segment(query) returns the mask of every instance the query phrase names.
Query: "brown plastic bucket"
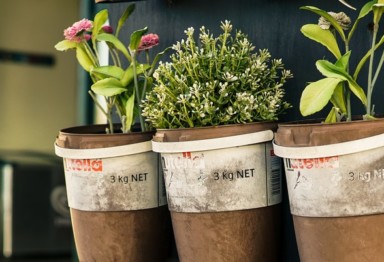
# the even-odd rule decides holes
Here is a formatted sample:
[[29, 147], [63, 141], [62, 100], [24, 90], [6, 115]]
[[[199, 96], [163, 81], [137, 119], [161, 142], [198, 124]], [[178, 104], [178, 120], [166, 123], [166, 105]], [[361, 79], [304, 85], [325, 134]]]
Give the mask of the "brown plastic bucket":
[[[75, 127], [61, 130], [56, 140], [56, 153], [64, 159], [68, 198], [77, 253], [80, 261], [165, 261], [169, 251], [170, 221], [169, 212], [166, 205], [165, 192], [160, 192], [162, 178], [158, 166], [158, 154], [151, 152], [132, 154], [132, 162], [140, 161], [134, 164], [130, 162], [130, 156], [120, 156], [123, 150], [130, 151], [127, 146], [150, 142], [154, 132], [125, 134], [120, 133], [112, 134], [104, 134], [105, 125]], [[158, 192], [157, 199], [152, 200], [153, 196], [148, 197], [148, 202], [140, 203], [140, 198], [147, 199], [147, 192], [140, 187], [147, 188], [150, 183], [149, 189], [156, 183]], [[98, 154], [104, 154], [103, 149], [118, 151], [115, 156], [104, 158], [99, 158]], [[137, 187], [141, 194], [136, 197], [137, 192], [132, 189]], [[121, 167], [113, 167], [112, 163], [116, 163]], [[74, 152], [73, 158], [66, 155]], [[149, 159], [151, 163], [142, 163]], [[114, 176], [114, 185], [110, 179]], [[143, 185], [137, 186], [133, 183], [140, 183]], [[93, 176], [99, 177], [96, 181]], [[103, 178], [108, 176], [108, 180]]]
[[291, 211], [293, 218], [296, 237], [301, 261], [344, 261], [349, 262], [360, 261], [383, 261], [384, 255], [384, 243], [382, 239], [384, 232], [384, 209], [382, 203], [384, 192], [384, 121], [381, 119], [373, 121], [357, 121], [333, 124], [315, 123], [294, 123], [280, 124], [275, 136], [274, 149], [276, 154], [284, 158], [284, 163]]
[[[168, 204], [171, 214], [177, 249], [180, 260], [184, 262], [201, 261], [280, 261], [281, 233], [281, 193], [280, 189], [281, 177], [281, 160], [272, 154], [272, 146], [270, 140], [256, 143], [258, 133], [274, 136], [272, 130], [276, 130], [276, 123], [258, 123], [256, 124], [232, 125], [215, 127], [166, 130], [158, 130], [154, 138], [153, 150], [161, 153], [162, 162], [168, 199]], [[276, 195], [271, 194], [271, 166], [274, 166], [274, 186], [278, 186]], [[244, 137], [251, 138], [251, 142], [241, 146], [237, 144]], [[221, 149], [210, 149], [212, 143], [216, 143]], [[254, 189], [266, 192], [256, 197]], [[240, 140], [232, 144], [234, 138]], [[261, 167], [257, 165], [262, 162]]]

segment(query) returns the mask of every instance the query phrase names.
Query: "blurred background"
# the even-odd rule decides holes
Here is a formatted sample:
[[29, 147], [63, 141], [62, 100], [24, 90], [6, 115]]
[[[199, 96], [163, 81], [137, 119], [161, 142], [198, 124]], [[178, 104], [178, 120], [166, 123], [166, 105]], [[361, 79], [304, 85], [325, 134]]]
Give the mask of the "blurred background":
[[79, 69], [74, 55], [58, 52], [54, 49], [54, 45], [63, 38], [63, 30], [82, 17], [92, 16], [96, 7], [94, 1], [84, 0], [40, 0], [36, 2], [25, 0], [14, 0], [0, 2], [0, 77], [0, 239], [0, 261], [75, 261], [75, 256], [72, 231], [67, 203], [62, 160], [54, 155], [53, 143], [58, 132], [61, 128], [87, 123], [86, 115], [87, 105], [86, 92], [82, 92], [87, 80]]
[[[94, 0], [14, 0], [0, 2], [0, 80], [0, 261], [16, 260], [31, 261], [76, 261], [68, 209], [66, 202], [65, 185], [61, 159], [54, 155], [53, 143], [60, 129], [71, 126], [95, 123], [94, 109], [87, 93], [90, 83], [86, 75], [78, 65], [74, 53], [70, 54], [56, 51], [53, 46], [63, 38], [63, 30], [81, 18], [92, 17], [99, 9], [108, 8], [112, 17], [110, 23], [115, 26], [117, 19], [129, 3], [109, 3], [95, 4]], [[227, 19], [237, 28], [248, 34], [258, 49], [269, 49], [273, 57], [282, 58], [287, 68], [292, 70], [295, 78], [288, 82], [286, 99], [294, 106], [280, 121], [303, 120], [298, 109], [300, 95], [307, 82], [316, 81], [320, 76], [315, 67], [315, 60], [329, 57], [328, 51], [302, 36], [299, 29], [305, 23], [317, 23], [318, 16], [298, 9], [303, 5], [314, 5], [328, 11], [344, 11], [354, 19], [358, 13], [347, 8], [335, 0], [326, 1], [314, 0], [227, 0], [145, 0], [137, 2], [136, 10], [121, 33], [126, 43], [132, 31], [148, 26], [150, 32], [160, 35], [160, 44], [155, 51], [160, 51], [185, 37], [184, 30], [191, 26], [198, 28], [204, 24], [213, 33], [220, 32], [220, 22]], [[284, 224], [282, 256], [285, 261], [299, 261], [286, 193], [284, 199]], [[364, 21], [350, 47], [354, 53], [364, 53], [370, 45], [369, 38], [369, 20]], [[377, 112], [383, 112], [382, 91], [374, 94]], [[356, 108], [355, 114], [360, 114], [363, 109], [355, 100]], [[324, 117], [329, 111], [325, 110], [311, 118]], [[360, 7], [362, 1], [350, 0], [351, 4]]]

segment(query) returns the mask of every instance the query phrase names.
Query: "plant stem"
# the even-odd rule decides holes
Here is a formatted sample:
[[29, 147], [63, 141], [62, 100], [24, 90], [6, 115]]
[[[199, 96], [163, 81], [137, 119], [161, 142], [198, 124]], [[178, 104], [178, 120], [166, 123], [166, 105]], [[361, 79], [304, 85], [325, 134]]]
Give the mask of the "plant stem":
[[[351, 92], [349, 87], [346, 88], [345, 85], [344, 86], [346, 97], [345, 96], [346, 102], [347, 117], [346, 121], [350, 121], [352, 120], [351, 103]], [[349, 42], [348, 38], [345, 42], [345, 52], [348, 53], [349, 49]], [[348, 64], [348, 68], [346, 68], [347, 72], [349, 72], [349, 62]], [[348, 86], [349, 84], [347, 83], [346, 85]]]
[[367, 106], [366, 110], [367, 116], [370, 116], [371, 114], [371, 100], [373, 88], [372, 81], [374, 54], [375, 50], [376, 40], [378, 29], [378, 24], [374, 24], [373, 29], [372, 43], [371, 50], [371, 54], [369, 64], [368, 78], [367, 95]]
[[[141, 101], [145, 98], [145, 97], [147, 86], [147, 75], [144, 80], [143, 92], [142, 93], [140, 102]], [[150, 64], [149, 50], [145, 50], [147, 63]], [[153, 71], [154, 71], [152, 67], [149, 72], [148, 77], [152, 75]]]
[[111, 103], [106, 98], [107, 106], [107, 111], [105, 111], [105, 110], [102, 105], [101, 105], [97, 99], [97, 98], [91, 90], [88, 91], [88, 92], [91, 97], [98, 108], [100, 109], [107, 119], [107, 121], [109, 125], [110, 133], [113, 133], [114, 129], [113, 131], [112, 115], [111, 106], [110, 107]]
[[140, 124], [142, 133], [143, 132], [146, 131], [144, 120], [141, 114], [142, 112], [140, 105], [140, 95], [139, 91], [137, 75], [136, 66], [136, 51], [133, 51], [132, 59], [133, 71], [134, 78], [134, 82], [136, 101], [138, 107]]
[[107, 113], [102, 106], [98, 101], [96, 96], [95, 96], [91, 90], [88, 91], [88, 92], [96, 105], [102, 112], [106, 117], [107, 115]]
[[99, 62], [99, 60], [97, 56], [97, 53], [93, 52], [93, 51], [87, 42], [88, 41], [83, 41], [86, 53], [87, 53], [89, 58], [91, 59], [93, 64], [95, 67], [99, 66], [98, 60]]
[[351, 93], [349, 89], [348, 89], [346, 93], [348, 94], [346, 94], [347, 98], [346, 96], [347, 106], [347, 121], [351, 121], [352, 119], [351, 106], [351, 102], [350, 95]]
[[376, 71], [375, 74], [375, 75], [372, 82], [372, 89], [375, 86], [376, 82], [381, 70], [382, 66], [384, 62], [384, 50], [381, 57], [381, 58]]

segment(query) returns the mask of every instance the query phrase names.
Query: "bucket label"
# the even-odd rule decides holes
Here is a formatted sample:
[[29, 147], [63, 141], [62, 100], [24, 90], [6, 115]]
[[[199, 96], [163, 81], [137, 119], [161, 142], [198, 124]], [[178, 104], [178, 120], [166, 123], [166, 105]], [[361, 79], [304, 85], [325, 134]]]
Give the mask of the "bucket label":
[[152, 152], [143, 153], [125, 156], [100, 159], [64, 159], [64, 164], [66, 183], [68, 198], [68, 203], [71, 208], [87, 211], [121, 211], [146, 209], [166, 205], [166, 195], [164, 185], [164, 181], [161, 170], [159, 167], [159, 154]]
[[226, 211], [250, 209], [268, 206], [277, 204], [281, 202], [281, 159], [273, 154], [272, 143], [257, 144], [224, 149], [199, 152], [169, 153], [162, 153], [161, 156], [169, 207], [170, 211], [183, 212], [207, 212]]
[[321, 217], [327, 217], [350, 216], [384, 213], [384, 207], [382, 200], [384, 197], [384, 153], [383, 148], [375, 149], [347, 155], [309, 159], [284, 159], [291, 210], [292, 214], [300, 216]]

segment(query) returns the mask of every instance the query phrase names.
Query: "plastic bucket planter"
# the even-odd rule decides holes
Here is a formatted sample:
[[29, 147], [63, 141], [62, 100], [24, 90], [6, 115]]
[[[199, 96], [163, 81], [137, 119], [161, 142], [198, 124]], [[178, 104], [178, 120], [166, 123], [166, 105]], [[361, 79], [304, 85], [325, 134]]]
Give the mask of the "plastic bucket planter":
[[[290, 204], [301, 261], [383, 261], [384, 243], [382, 239], [384, 234], [384, 207], [383, 203], [384, 193], [384, 134], [379, 134], [383, 128], [383, 121], [371, 121], [363, 123], [338, 124], [331, 126], [304, 125], [300, 127], [286, 126], [279, 126], [274, 147], [275, 154], [284, 158], [284, 163]], [[359, 136], [364, 138], [352, 138], [348, 137], [348, 133]], [[329, 143], [329, 140], [338, 141], [342, 141], [337, 143]], [[377, 134], [369, 136], [369, 132]], [[301, 145], [293, 147], [294, 143]]]
[[77, 252], [80, 261], [164, 261], [167, 252], [168, 236], [167, 220], [169, 215], [166, 206], [166, 199], [163, 187], [163, 178], [159, 169], [159, 155], [152, 151], [151, 140], [153, 133], [143, 133], [130, 136], [126, 134], [109, 135], [96, 132], [102, 128], [96, 125], [94, 128], [86, 127], [72, 128], [61, 131], [55, 145], [56, 154], [63, 158], [65, 173], [68, 202], [71, 212], [71, 217]]
[[[280, 211], [281, 193], [281, 163], [279, 158], [273, 155], [271, 140], [274, 132], [268, 130], [242, 134], [238, 134], [225, 137], [226, 127], [222, 129], [216, 127], [211, 129], [200, 128], [177, 131], [170, 131], [162, 130], [157, 133], [153, 142], [153, 151], [161, 153], [161, 158], [168, 200], [168, 206], [171, 212], [172, 222], [180, 261], [279, 261]], [[191, 139], [189, 141], [172, 142], [168, 139], [175, 140]], [[210, 138], [218, 133], [223, 137], [217, 138]], [[195, 139], [196, 137], [211, 137], [206, 139]], [[172, 132], [180, 132], [176, 136]]]

